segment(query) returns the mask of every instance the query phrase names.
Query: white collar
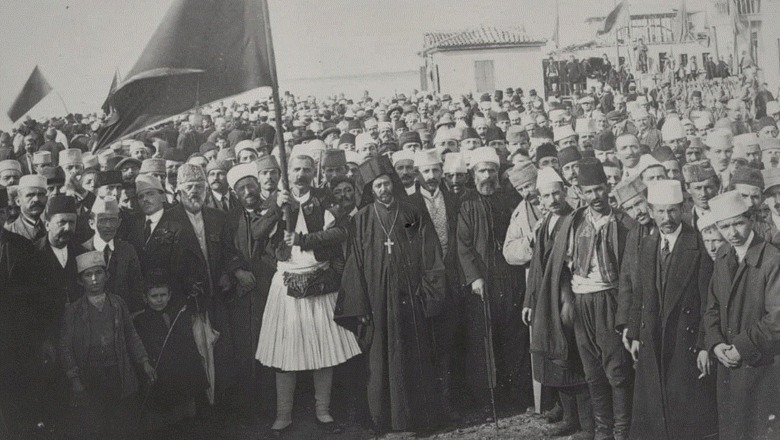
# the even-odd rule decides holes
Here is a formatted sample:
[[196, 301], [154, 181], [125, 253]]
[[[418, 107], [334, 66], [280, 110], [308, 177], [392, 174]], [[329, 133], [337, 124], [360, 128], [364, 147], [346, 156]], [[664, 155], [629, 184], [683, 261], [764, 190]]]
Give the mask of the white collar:
[[746, 241], [741, 245], [737, 246], [733, 246], [735, 250], [738, 260], [741, 263], [744, 259], [748, 250], [754, 239], [755, 234], [752, 229]]
[[407, 195], [411, 195], [415, 193], [417, 190], [416, 185], [412, 185], [409, 187], [405, 187], [405, 192], [406, 190]]
[[112, 252], [115, 248], [114, 242], [114, 238], [108, 242], [106, 242], [96, 233], [94, 236], [93, 244], [96, 251], [101, 251], [102, 253], [107, 245]]
[[160, 220], [164, 212], [164, 209], [160, 209], [160, 210], [150, 215], [147, 215], [146, 218], [147, 220], [151, 220], [152, 224], [157, 224]]
[[670, 253], [673, 250], [677, 240], [681, 232], [682, 228], [682, 222], [675, 231], [669, 234], [665, 234], [659, 230], [659, 233], [662, 239], [662, 240], [666, 239], [669, 243], [669, 249]]
[[184, 210], [191, 222], [192, 222], [201, 221], [202, 223], [202, 210], [197, 212], [198, 213], [192, 213], [186, 209]]
[[221, 202], [224, 197], [226, 197], [227, 196], [223, 194], [216, 191], [212, 191], [212, 194], [216, 200]]
[[431, 193], [428, 190], [421, 186], [420, 188], [420, 192], [424, 198], [434, 200], [438, 198], [441, 193], [441, 189], [438, 187], [436, 187], [435, 191]]
[[297, 196], [292, 193], [293, 192], [290, 193], [296, 201], [300, 204], [302, 204], [308, 202], [310, 198], [312, 193], [311, 189], [305, 193], [305, 194], [301, 196]]
[[357, 207], [353, 207], [352, 211], [348, 214], [350, 218], [353, 217], [354, 217], [355, 213], [356, 215], [358, 211]]

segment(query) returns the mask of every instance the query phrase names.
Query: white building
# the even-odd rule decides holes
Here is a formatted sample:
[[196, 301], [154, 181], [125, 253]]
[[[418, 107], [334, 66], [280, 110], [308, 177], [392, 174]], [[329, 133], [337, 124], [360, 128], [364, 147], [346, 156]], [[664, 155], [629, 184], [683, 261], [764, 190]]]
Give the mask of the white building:
[[535, 89], [541, 92], [544, 88], [542, 62], [546, 40], [528, 36], [522, 27], [500, 28], [484, 26], [477, 29], [455, 32], [440, 32], [426, 33], [424, 37], [424, 49], [420, 54], [424, 60], [423, 89], [457, 96], [469, 92], [478, 94], [511, 88]]
[[711, 0], [710, 28], [712, 35], [712, 43], [717, 54], [725, 59], [732, 55], [735, 65], [738, 65], [743, 53], [749, 54], [759, 68], [758, 77], [769, 84], [771, 90], [774, 94], [780, 84], [780, 0]]

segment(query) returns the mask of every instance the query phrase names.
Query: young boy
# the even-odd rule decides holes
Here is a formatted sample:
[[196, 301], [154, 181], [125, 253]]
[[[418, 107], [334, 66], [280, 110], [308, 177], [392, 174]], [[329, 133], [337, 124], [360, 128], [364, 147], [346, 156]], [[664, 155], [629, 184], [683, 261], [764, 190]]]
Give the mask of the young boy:
[[135, 366], [141, 366], [149, 381], [155, 381], [155, 373], [142, 343], [134, 327], [126, 304], [120, 297], [106, 291], [106, 265], [101, 251], [90, 251], [75, 257], [79, 276], [78, 282], [86, 294], [66, 307], [59, 344], [63, 367], [72, 386], [71, 403], [72, 415], [68, 430], [70, 438], [89, 439], [116, 438], [134, 438], [133, 409], [136, 403], [135, 397], [138, 387]]
[[184, 439], [193, 437], [192, 429], [196, 408], [195, 403], [197, 395], [204, 396], [208, 383], [202, 361], [197, 349], [192, 331], [193, 318], [186, 306], [180, 308], [168, 307], [171, 296], [168, 284], [162, 274], [152, 274], [149, 278], [144, 299], [146, 306], [135, 318], [135, 325], [157, 373], [157, 380], [144, 393], [142, 420], [149, 437], [164, 439]]

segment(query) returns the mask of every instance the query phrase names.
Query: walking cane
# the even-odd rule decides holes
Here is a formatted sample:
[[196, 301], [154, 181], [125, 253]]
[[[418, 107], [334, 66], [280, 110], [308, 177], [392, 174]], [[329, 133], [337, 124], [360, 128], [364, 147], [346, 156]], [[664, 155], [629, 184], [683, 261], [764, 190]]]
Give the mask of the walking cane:
[[492, 331], [492, 321], [489, 304], [486, 299], [487, 293], [486, 287], [481, 300], [483, 305], [484, 329], [485, 359], [487, 372], [488, 384], [490, 392], [491, 404], [496, 431], [498, 431], [499, 427], [495, 399], [496, 375], [495, 356], [494, 358]]
[[[181, 314], [186, 310], [187, 306], [185, 303], [178, 312], [176, 316], [172, 322], [167, 334], [161, 347], [160, 354], [159, 354], [154, 366], [154, 370], [156, 371], [158, 367], [163, 354], [173, 330]], [[141, 405], [139, 409], [139, 416], [143, 414], [143, 410], [146, 404], [151, 393], [152, 386], [154, 385], [154, 382], [151, 382], [146, 392], [143, 400]]]

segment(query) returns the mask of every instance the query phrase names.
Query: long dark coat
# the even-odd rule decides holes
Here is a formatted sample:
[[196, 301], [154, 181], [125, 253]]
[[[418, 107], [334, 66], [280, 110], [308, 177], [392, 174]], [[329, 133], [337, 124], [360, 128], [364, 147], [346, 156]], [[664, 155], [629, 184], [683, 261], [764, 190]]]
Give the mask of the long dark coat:
[[[355, 227], [351, 238], [349, 255], [346, 262], [334, 316], [337, 323], [355, 333], [366, 353], [369, 366], [367, 392], [369, 409], [374, 423], [381, 428], [391, 428], [395, 430], [414, 430], [430, 427], [436, 417], [434, 398], [434, 373], [432, 361], [432, 343], [426, 319], [444, 297], [444, 271], [438, 239], [432, 225], [420, 211], [406, 200], [395, 200], [396, 206], [386, 216], [398, 209], [397, 224], [387, 237], [374, 210], [376, 202], [364, 206], [353, 218]], [[395, 243], [390, 255], [383, 244], [388, 237]], [[370, 318], [368, 324], [361, 323], [361, 318]], [[376, 210], [387, 210], [383, 205]], [[384, 220], [388, 226], [392, 220]]]
[[736, 257], [729, 246], [722, 246], [716, 255], [712, 280], [709, 290], [707, 308], [704, 316], [705, 336], [705, 346], [710, 351], [720, 343], [733, 344], [743, 360], [737, 368], [730, 369], [718, 364], [718, 376], [717, 394], [720, 438], [725, 439], [753, 438], [762, 434], [767, 428], [770, 416], [780, 414], [780, 394], [777, 368], [773, 365], [780, 343], [780, 251], [756, 235], [741, 263], [737, 263]]
[[635, 393], [631, 429], [631, 439], [698, 439], [717, 432], [717, 420], [714, 373], [701, 379], [697, 379], [700, 374], [696, 364], [698, 352], [703, 349], [703, 330], [700, 326], [712, 269], [712, 262], [693, 228], [683, 223], [682, 230], [672, 251], [664, 283], [659, 293], [658, 263], [660, 235], [656, 233], [642, 239], [639, 252], [639, 284], [635, 286], [635, 300], [642, 301], [638, 338], [641, 344], [636, 369]]

